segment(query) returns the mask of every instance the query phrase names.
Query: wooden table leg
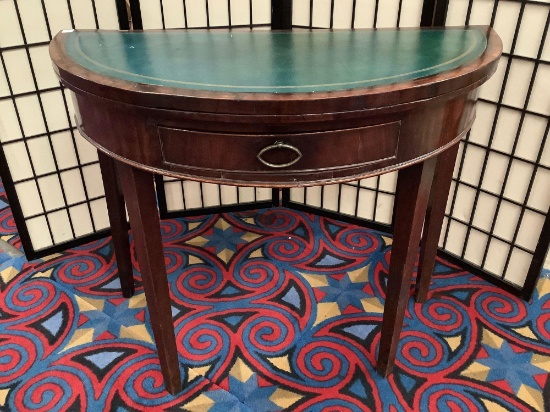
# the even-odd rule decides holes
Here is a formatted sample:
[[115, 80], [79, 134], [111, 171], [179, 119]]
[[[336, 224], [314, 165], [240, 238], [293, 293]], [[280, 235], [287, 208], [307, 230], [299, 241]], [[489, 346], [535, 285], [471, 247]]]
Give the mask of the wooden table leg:
[[422, 236], [418, 269], [415, 290], [415, 298], [418, 303], [425, 302], [429, 288], [432, 274], [434, 269], [437, 250], [450, 187], [458, 150], [459, 144], [457, 144], [440, 154], [438, 158], [427, 208], [423, 232]]
[[127, 203], [128, 212], [144, 289], [161, 368], [166, 388], [172, 395], [181, 391], [181, 380], [171, 308], [159, 221], [153, 182], [153, 174], [132, 167], [126, 164], [117, 163], [123, 190]]
[[119, 277], [123, 296], [127, 298], [132, 297], [135, 291], [134, 285], [133, 270], [131, 258], [124, 198], [120, 185], [115, 161], [111, 158], [98, 150], [99, 161], [105, 193], [114, 249], [115, 253]]
[[416, 260], [422, 227], [435, 167], [436, 159], [432, 158], [399, 171], [395, 203], [394, 234], [384, 310], [380, 343], [377, 364], [377, 371], [386, 378], [392, 372], [405, 312], [409, 299], [410, 286], [414, 265]]

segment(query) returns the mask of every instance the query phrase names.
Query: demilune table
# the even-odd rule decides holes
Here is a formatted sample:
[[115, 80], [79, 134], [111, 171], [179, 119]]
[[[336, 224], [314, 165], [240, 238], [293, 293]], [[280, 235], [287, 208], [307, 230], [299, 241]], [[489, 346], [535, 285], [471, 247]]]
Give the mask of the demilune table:
[[81, 134], [98, 149], [123, 296], [131, 297], [134, 287], [124, 204], [128, 211], [159, 359], [167, 390], [173, 394], [182, 389], [153, 180], [155, 174], [221, 184], [282, 188], [335, 183], [355, 180], [399, 170], [394, 211], [394, 237], [376, 370], [386, 377], [392, 371], [419, 244], [421, 245], [415, 297], [419, 303], [426, 299], [459, 141], [473, 124], [478, 87], [494, 73], [503, 45], [493, 29], [486, 27], [436, 29], [322, 30], [306, 31], [192, 30], [142, 31], [62, 31], [51, 41], [50, 52], [56, 71], [63, 84], [75, 93], [76, 121]]

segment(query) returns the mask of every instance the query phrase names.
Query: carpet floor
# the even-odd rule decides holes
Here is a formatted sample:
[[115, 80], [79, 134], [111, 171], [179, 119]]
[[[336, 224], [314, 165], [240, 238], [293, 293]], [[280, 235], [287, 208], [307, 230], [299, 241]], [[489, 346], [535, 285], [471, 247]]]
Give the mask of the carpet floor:
[[[392, 238], [383, 233], [284, 208], [276, 208], [162, 221], [162, 231], [175, 328], [184, 388], [176, 397], [165, 392], [151, 332], [140, 275], [134, 258], [136, 295], [128, 300], [121, 296], [114, 253], [108, 237], [31, 263], [23, 257], [0, 253], [0, 411], [256, 411], [542, 411], [550, 409], [550, 273], [543, 272], [531, 303], [527, 303], [443, 260], [437, 262], [428, 301], [421, 305], [409, 300], [394, 373], [384, 380], [375, 371]], [[21, 245], [4, 194], [0, 193], [0, 238], [20, 249]]]

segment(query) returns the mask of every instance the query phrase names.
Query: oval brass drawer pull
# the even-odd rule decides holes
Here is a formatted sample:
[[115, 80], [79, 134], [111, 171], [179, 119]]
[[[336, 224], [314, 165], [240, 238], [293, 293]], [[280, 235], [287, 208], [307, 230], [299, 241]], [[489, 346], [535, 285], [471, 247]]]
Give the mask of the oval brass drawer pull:
[[[289, 144], [285, 143], [281, 141], [276, 141], [274, 144], [267, 146], [260, 151], [257, 155], [258, 160], [268, 167], [275, 168], [283, 168], [288, 167], [293, 165], [301, 159], [302, 155], [301, 151], [297, 148]], [[287, 149], [292, 151], [296, 153], [297, 157], [289, 162], [282, 164], [277, 164], [271, 163], [263, 159], [262, 155], [269, 151], [274, 149]]]

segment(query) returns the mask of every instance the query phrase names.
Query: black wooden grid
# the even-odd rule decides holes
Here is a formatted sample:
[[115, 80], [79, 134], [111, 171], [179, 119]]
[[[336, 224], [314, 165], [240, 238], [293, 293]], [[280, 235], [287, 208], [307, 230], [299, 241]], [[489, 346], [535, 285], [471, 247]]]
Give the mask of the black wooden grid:
[[[461, 155], [458, 160], [458, 169], [454, 179], [454, 188], [451, 194], [450, 210], [446, 217], [445, 231], [443, 235], [442, 246], [446, 256], [452, 258], [456, 261], [469, 263], [474, 272], [492, 276], [499, 280], [498, 284], [508, 284], [507, 276], [513, 254], [517, 250], [533, 256], [524, 285], [520, 287], [511, 284], [513, 291], [526, 299], [530, 298], [541, 270], [548, 248], [548, 235], [544, 229], [533, 228], [533, 236], [539, 237], [538, 246], [533, 249], [525, 248], [517, 242], [525, 213], [529, 212], [538, 215], [546, 220], [545, 227], [549, 226], [549, 210], [541, 210], [528, 205], [538, 171], [550, 171], [550, 165], [543, 163], [542, 157], [546, 147], [550, 121], [550, 113], [540, 113], [529, 109], [529, 105], [538, 72], [542, 66], [549, 67], [550, 62], [542, 59], [543, 51], [547, 40], [550, 21], [550, 4], [531, 0], [519, 2], [519, 12], [514, 28], [510, 51], [502, 54], [505, 59], [505, 66], [501, 89], [497, 100], [481, 98], [480, 102], [494, 107], [495, 112], [487, 144], [480, 144], [472, 140], [472, 132], [468, 133], [462, 143]], [[523, 21], [525, 9], [530, 5], [536, 5], [545, 13], [546, 19], [541, 38], [532, 40], [539, 43], [536, 58], [528, 57], [516, 53], [516, 47], [522, 24], [529, 24]], [[510, 83], [510, 72], [515, 61], [526, 61], [533, 64], [525, 99], [520, 108], [503, 103], [506, 90], [516, 85]], [[545, 121], [546, 125], [535, 160], [527, 159], [517, 154], [522, 130], [526, 116], [534, 116]], [[511, 149], [507, 151], [500, 150], [495, 143], [498, 120], [503, 116], [503, 109], [519, 114], [519, 121]], [[511, 175], [513, 165], [524, 164], [532, 167], [532, 172], [528, 181], [524, 182], [527, 188], [521, 202], [513, 199], [506, 195], [507, 184]], [[469, 146], [484, 151], [479, 183], [475, 186], [463, 180], [465, 162]], [[506, 158], [503, 183], [496, 193], [486, 190], [482, 187], [484, 182], [494, 177], [488, 171], [488, 162], [494, 153]], [[510, 204], [520, 208], [517, 223], [509, 222], [510, 225], [515, 225], [511, 239], [499, 235], [494, 232], [504, 204]], [[496, 206], [491, 222], [489, 230], [485, 230], [476, 225], [474, 221], [476, 213], [482, 213], [480, 198], [483, 194], [496, 200]], [[467, 220], [456, 217], [457, 194], [461, 187], [467, 187], [475, 191], [471, 214]], [[487, 262], [491, 247], [495, 240], [507, 246], [502, 273], [492, 273], [487, 270]], [[473, 263], [468, 259], [468, 247], [473, 230], [479, 232], [487, 237], [481, 262]], [[452, 223], [466, 228], [465, 239], [460, 253], [453, 253], [447, 250]], [[499, 10], [507, 1], [493, 1], [489, 24], [494, 27]], [[474, 1], [469, 0], [464, 25], [471, 24]]]
[[[0, 103], [8, 101], [12, 103], [21, 137], [3, 141], [0, 147], [0, 171], [24, 250], [29, 259], [41, 257], [106, 235], [109, 231], [104, 227], [98, 227], [92, 206], [104, 200], [104, 195], [90, 195], [85, 175], [87, 170], [91, 171], [94, 166], [98, 167], [98, 161], [81, 161], [82, 149], [78, 147], [76, 133], [73, 123], [72, 104], [65, 88], [58, 82], [56, 86], [43, 88], [39, 84], [36, 65], [32, 53], [41, 48], [47, 48], [55, 32], [51, 28], [49, 14], [55, 13], [53, 4], [40, 0], [41, 9], [32, 11], [44, 19], [48, 41], [28, 42], [29, 33], [25, 29], [34, 29], [24, 25], [21, 9], [21, 0], [12, 0], [22, 39], [20, 44], [4, 46], [0, 43], [0, 62], [9, 92], [9, 96], [0, 96]], [[23, 50], [32, 79], [32, 90], [19, 93], [13, 91], [11, 76], [15, 73], [10, 73], [7, 64], [9, 54]], [[38, 103], [41, 118], [35, 121], [43, 122], [45, 132], [36, 134], [26, 133], [22, 113], [22, 98], [35, 98]], [[11, 149], [23, 145], [32, 176], [13, 180], [5, 154]], [[18, 199], [17, 187], [27, 183], [35, 186], [40, 206], [40, 212], [25, 215]], [[47, 98], [57, 92], [61, 97], [67, 127], [58, 128], [50, 127], [47, 112]], [[38, 172], [30, 145], [45, 139], [53, 161], [54, 171]], [[76, 162], [74, 166], [64, 167], [60, 166], [53, 142], [64, 133], [68, 133]], [[34, 246], [28, 228], [29, 223], [43, 218], [51, 245], [40, 250]], [[63, 178], [73, 171], [77, 171], [85, 199], [78, 201], [70, 201], [71, 189], [64, 184]], [[60, 188], [62, 205], [49, 208], [45, 199], [47, 193], [51, 188], [51, 184], [46, 183], [47, 178], [53, 178], [55, 186]], [[54, 220], [55, 215], [67, 217], [70, 232], [68, 241], [55, 239], [61, 235], [56, 232]], [[82, 207], [77, 211], [78, 206], [84, 206], [92, 229], [83, 235], [75, 230], [75, 223], [82, 218]], [[54, 7], [66, 7], [70, 24], [66, 29], [75, 28], [75, 17], [71, 2], [67, 0], [61, 4]], [[95, 0], [90, 0], [90, 4], [95, 28], [99, 28], [100, 24]], [[117, 20], [122, 23], [121, 29], [127, 28], [128, 19], [124, 13]], [[126, 5], [118, 9], [125, 13]]]
[[[537, 209], [528, 203], [538, 170], [549, 171], [549, 165], [542, 162], [542, 157], [547, 144], [549, 117], [547, 113], [541, 113], [528, 109], [529, 101], [539, 66], [550, 63], [541, 59], [548, 32], [550, 4], [536, 1], [522, 1], [515, 29], [511, 50], [502, 54], [507, 60], [504, 78], [498, 102], [480, 97], [480, 102], [497, 106], [488, 145], [484, 145], [470, 139], [470, 132], [464, 139], [457, 166], [441, 243], [440, 255], [511, 292], [526, 299], [530, 298], [543, 265], [548, 248], [549, 240], [548, 228], [550, 219], [547, 210]], [[283, 195], [283, 204], [288, 207], [341, 219], [357, 224], [361, 224], [385, 231], [392, 231], [391, 223], [381, 221], [377, 214], [378, 196], [394, 196], [394, 191], [384, 190], [380, 187], [380, 177], [376, 177], [375, 184], [347, 183], [338, 185], [336, 210], [325, 208], [323, 194], [325, 187], [321, 188], [320, 203], [317, 195], [314, 207], [308, 199], [308, 193], [314, 189], [298, 189], [303, 191], [303, 200], [293, 202], [291, 192]], [[536, 58], [514, 54], [514, 47], [522, 20], [523, 11], [528, 4], [546, 7], [547, 18]], [[507, 83], [511, 64], [514, 59], [530, 62], [534, 64], [524, 105], [520, 108], [503, 103], [503, 98]], [[516, 154], [524, 118], [528, 115], [546, 120], [546, 127], [536, 159], [528, 159]], [[505, 151], [492, 144], [501, 107], [520, 113], [519, 124], [511, 151]], [[506, 184], [511, 173], [514, 162], [522, 162], [532, 167], [533, 171], [529, 180], [525, 184], [527, 188], [523, 202], [505, 196]], [[491, 179], [491, 175], [485, 171], [491, 152], [507, 157], [504, 182], [497, 194], [482, 187], [484, 179]], [[450, 1], [424, 0], [420, 25], [425, 26], [443, 26], [446, 20]], [[479, 184], [472, 184], [461, 179], [467, 153], [467, 146], [477, 147], [485, 151]], [[503, 201], [520, 208], [520, 214], [511, 239], [500, 236], [494, 231]], [[526, 212], [534, 213], [545, 219], [544, 228], [533, 228], [533, 236], [540, 237], [535, 248], [526, 248], [517, 242], [523, 217]], [[523, 285], [514, 284], [506, 278], [507, 273], [514, 251], [520, 251], [533, 256]], [[481, 193], [496, 198], [497, 205], [488, 231], [474, 225], [475, 212], [483, 213], [479, 199]], [[487, 268], [486, 263], [492, 241], [498, 241], [506, 244], [508, 248], [501, 273], [490, 272]], [[453, 213], [457, 202], [459, 189], [462, 185], [476, 191], [471, 215], [465, 220]], [[488, 240], [484, 252], [482, 262], [472, 262], [466, 252], [470, 234], [473, 229], [487, 236]], [[461, 253], [457, 254], [447, 250], [452, 234], [450, 221], [466, 226], [466, 234]], [[368, 191], [374, 194], [374, 205], [371, 216], [359, 218], [360, 191]], [[342, 189], [349, 187], [355, 188], [355, 211], [341, 215]], [[309, 25], [299, 27], [316, 28], [313, 24], [313, 17], [317, 3], [313, 0], [309, 0]], [[494, 26], [499, 4], [504, 1], [494, 0], [489, 25]], [[475, 0], [469, 0], [466, 20], [458, 25], [469, 25]], [[353, 0], [353, 8], [350, 18], [350, 27], [355, 27], [357, 2]], [[329, 28], [333, 26], [335, 1], [331, 1]], [[377, 27], [379, 1], [374, 1], [375, 9], [373, 27]], [[403, 0], [400, 0], [396, 26], [400, 25]], [[319, 188], [313, 190], [318, 195]]]

